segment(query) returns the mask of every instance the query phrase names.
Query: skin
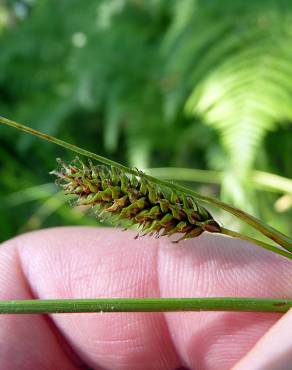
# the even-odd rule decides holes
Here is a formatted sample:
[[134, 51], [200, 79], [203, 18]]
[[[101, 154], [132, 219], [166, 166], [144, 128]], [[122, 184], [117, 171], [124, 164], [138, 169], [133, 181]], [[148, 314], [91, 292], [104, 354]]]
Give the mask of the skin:
[[[167, 238], [156, 239], [149, 237], [134, 239], [135, 233], [111, 229], [73, 227], [49, 229], [26, 234], [3, 243], [0, 248], [0, 299], [126, 297], [173, 297], [236, 296], [292, 298], [291, 261], [242, 241], [206, 233], [198, 238], [174, 244]], [[0, 370], [30, 369], [66, 369], [155, 370], [193, 369], [198, 370], [224, 369], [243, 370], [292, 370], [292, 310], [284, 315], [269, 313], [193, 312], [185, 313], [107, 313], [36, 315], [0, 315]]]

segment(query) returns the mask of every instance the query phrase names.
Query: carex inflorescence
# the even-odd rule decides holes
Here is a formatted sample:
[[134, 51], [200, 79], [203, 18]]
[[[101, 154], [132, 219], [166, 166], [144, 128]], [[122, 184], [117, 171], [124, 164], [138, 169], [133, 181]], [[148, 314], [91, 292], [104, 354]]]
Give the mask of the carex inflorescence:
[[137, 175], [127, 174], [118, 168], [99, 165], [94, 165], [89, 161], [87, 165], [77, 158], [68, 165], [58, 158], [59, 169], [50, 172], [58, 177], [57, 183], [62, 187], [66, 194], [72, 194], [76, 196], [75, 205], [82, 205], [95, 206], [97, 217], [102, 218], [108, 217], [115, 223], [122, 220], [127, 220], [130, 225], [138, 225], [142, 235], [149, 234], [159, 237], [165, 235], [169, 236], [176, 233], [183, 233], [182, 237], [176, 241], [198, 236], [205, 231], [212, 232], [220, 232], [220, 227], [207, 210], [196, 202], [194, 198], [177, 193], [170, 189], [161, 187], [142, 176], [142, 172], [137, 170]]

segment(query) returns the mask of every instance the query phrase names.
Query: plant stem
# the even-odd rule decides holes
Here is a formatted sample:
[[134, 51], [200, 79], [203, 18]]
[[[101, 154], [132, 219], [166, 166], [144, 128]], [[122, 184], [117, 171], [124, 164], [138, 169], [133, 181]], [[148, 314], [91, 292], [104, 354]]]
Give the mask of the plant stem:
[[112, 298], [84, 299], [26, 300], [0, 301], [0, 314], [23, 314], [68, 313], [95, 312], [162, 312], [185, 311], [226, 311], [261, 312], [278, 312], [283, 313], [288, 311], [292, 306], [292, 299], [246, 298], [217, 297], [215, 298]]
[[253, 243], [265, 249], [281, 255], [286, 257], [290, 259], [292, 259], [292, 253], [286, 251], [276, 247], [276, 246], [271, 245], [256, 239], [239, 233], [225, 228], [221, 227], [221, 234], [227, 235], [233, 237], [239, 238]]
[[292, 252], [292, 240], [285, 235], [251, 215], [241, 210], [216, 199], [206, 196], [200, 194], [177, 184], [171, 183], [145, 174], [134, 169], [129, 168], [116, 162], [68, 143], [59, 139], [43, 133], [26, 126], [0, 116], [0, 123], [7, 125], [42, 138], [68, 149], [85, 156], [89, 157], [105, 164], [119, 168], [125, 172], [145, 178], [159, 185], [165, 186], [191, 196], [207, 203], [212, 204], [232, 214], [250, 225], [269, 238], [273, 240], [287, 250]]
[[[166, 180], [184, 181], [205, 183], [212, 184], [220, 184], [222, 180], [223, 173], [219, 171], [207, 170], [185, 168], [171, 167], [157, 167], [155, 168], [149, 168], [145, 169], [146, 174]], [[292, 194], [292, 180], [288, 178], [274, 174], [262, 171], [257, 171], [255, 170], [251, 172], [251, 179], [256, 187], [268, 191], [280, 193], [285, 193]]]
[[144, 169], [145, 173], [158, 178], [170, 181], [172, 180], [179, 181], [196, 182], [212, 184], [220, 184], [222, 179], [222, 172], [218, 171], [208, 170], [195, 169], [191, 168], [173, 167], [157, 167], [153, 168], [148, 168]]

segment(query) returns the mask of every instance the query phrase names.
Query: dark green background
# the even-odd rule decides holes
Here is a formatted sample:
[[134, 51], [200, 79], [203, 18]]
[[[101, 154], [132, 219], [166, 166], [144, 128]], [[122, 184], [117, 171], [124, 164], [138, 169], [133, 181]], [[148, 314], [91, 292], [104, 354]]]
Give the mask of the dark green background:
[[[292, 1], [200, 0], [150, 0], [109, 0], [105, 1], [87, 0], [26, 0], [20, 1], [2, 1], [0, 5], [0, 115], [16, 120], [80, 146], [128, 165], [141, 168], [174, 166], [219, 171], [223, 174], [221, 185], [214, 185], [212, 180], [186, 184], [204, 193], [219, 197], [252, 213], [290, 235], [292, 192], [290, 179], [284, 192], [277, 178], [272, 192], [255, 183], [252, 176], [254, 169], [291, 178], [292, 172]], [[4, 240], [26, 230], [58, 225], [98, 223], [77, 210], [71, 210], [53, 184], [48, 172], [56, 167], [55, 158], [74, 159], [74, 154], [9, 128], [0, 127], [0, 239]], [[221, 214], [221, 220], [236, 227], [236, 223]], [[266, 176], [266, 187], [271, 181], [271, 177]]]

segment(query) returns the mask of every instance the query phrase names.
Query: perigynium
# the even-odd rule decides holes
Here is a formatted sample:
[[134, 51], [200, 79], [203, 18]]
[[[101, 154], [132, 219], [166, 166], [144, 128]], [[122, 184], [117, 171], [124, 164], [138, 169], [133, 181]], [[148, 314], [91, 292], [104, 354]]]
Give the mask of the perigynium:
[[142, 235], [149, 234], [158, 237], [165, 235], [169, 236], [176, 233], [183, 233], [182, 237], [175, 241], [200, 236], [204, 231], [213, 232], [220, 232], [221, 228], [206, 209], [197, 203], [194, 198], [170, 191], [150, 182], [146, 179], [138, 175], [142, 173], [137, 170], [137, 176], [127, 174], [121, 170], [114, 167], [108, 167], [101, 165], [93, 165], [91, 161], [86, 164], [77, 158], [68, 165], [59, 159], [59, 168], [50, 173], [59, 177], [57, 182], [67, 194], [75, 195], [75, 205], [85, 205], [93, 207], [98, 218], [112, 220], [116, 224], [118, 220], [125, 220], [131, 225], [138, 227]]

